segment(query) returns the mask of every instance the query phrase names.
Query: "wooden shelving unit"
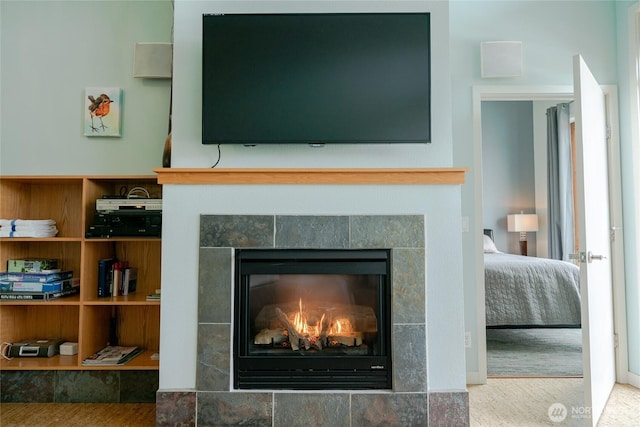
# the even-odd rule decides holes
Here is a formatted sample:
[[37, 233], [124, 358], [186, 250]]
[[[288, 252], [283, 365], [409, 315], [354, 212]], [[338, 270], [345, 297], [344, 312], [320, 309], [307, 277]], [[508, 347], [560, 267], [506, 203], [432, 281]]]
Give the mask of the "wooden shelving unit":
[[[15, 358], [11, 360], [0, 359], [0, 370], [94, 370], [98, 369], [139, 370], [158, 370], [159, 362], [151, 357], [159, 351], [159, 335], [160, 301], [147, 301], [146, 296], [161, 287], [161, 239], [144, 237], [90, 238], [84, 236], [95, 215], [95, 200], [105, 195], [118, 195], [135, 187], [142, 187], [148, 190], [153, 198], [162, 198], [162, 188], [155, 175], [132, 175], [128, 176], [0, 176], [0, 219], [54, 219], [59, 232], [54, 238], [0, 238], [0, 270], [5, 272], [7, 259], [26, 258], [59, 258], [64, 270], [74, 270], [74, 276], [80, 278], [80, 294], [45, 302], [29, 301], [0, 301], [0, 342], [9, 343], [30, 339], [57, 338], [78, 343], [78, 354], [73, 356], [57, 356], [50, 358]], [[115, 256], [139, 268], [137, 292], [128, 296], [97, 298], [97, 271], [98, 259]], [[113, 315], [118, 320], [116, 329], [120, 345], [135, 345], [144, 347], [146, 351], [125, 365], [114, 367], [82, 367], [82, 360], [106, 346], [109, 340], [109, 326]]]

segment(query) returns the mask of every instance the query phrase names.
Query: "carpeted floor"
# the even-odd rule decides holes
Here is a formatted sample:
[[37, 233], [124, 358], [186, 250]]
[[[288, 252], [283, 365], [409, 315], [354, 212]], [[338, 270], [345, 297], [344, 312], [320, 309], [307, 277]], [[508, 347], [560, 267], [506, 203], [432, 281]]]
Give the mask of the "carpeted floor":
[[582, 376], [582, 342], [581, 329], [575, 328], [565, 329], [487, 329], [487, 359], [489, 376]]
[[[579, 411], [584, 406], [584, 387], [582, 378], [490, 378], [485, 385], [468, 385], [470, 408], [470, 427], [491, 427], [584, 426], [588, 424]], [[640, 426], [640, 389], [628, 385], [616, 384], [598, 423], [598, 427], [623, 427]], [[570, 412], [566, 419], [559, 423], [551, 421], [549, 414], [550, 406], [561, 402]], [[578, 411], [574, 414], [575, 407]]]

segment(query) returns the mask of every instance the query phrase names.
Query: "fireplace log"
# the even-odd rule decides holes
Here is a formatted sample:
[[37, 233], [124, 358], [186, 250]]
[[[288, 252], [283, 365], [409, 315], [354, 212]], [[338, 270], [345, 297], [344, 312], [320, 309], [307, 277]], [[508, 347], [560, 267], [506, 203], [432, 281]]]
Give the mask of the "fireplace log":
[[289, 339], [291, 346], [292, 350], [297, 351], [299, 348], [299, 342], [302, 342], [306, 350], [311, 349], [311, 343], [309, 339], [298, 332], [293, 324], [289, 320], [286, 314], [281, 309], [276, 307], [275, 311], [277, 316], [279, 320], [283, 323], [289, 334]]
[[362, 333], [356, 332], [352, 333], [348, 333], [341, 335], [334, 335], [328, 336], [329, 343], [334, 344], [340, 344], [351, 347], [352, 346], [358, 347], [358, 346], [362, 345], [363, 338], [362, 337]]
[[254, 344], [259, 345], [280, 344], [287, 341], [287, 337], [284, 333], [284, 329], [278, 328], [280, 329], [263, 329], [257, 333], [254, 339]]

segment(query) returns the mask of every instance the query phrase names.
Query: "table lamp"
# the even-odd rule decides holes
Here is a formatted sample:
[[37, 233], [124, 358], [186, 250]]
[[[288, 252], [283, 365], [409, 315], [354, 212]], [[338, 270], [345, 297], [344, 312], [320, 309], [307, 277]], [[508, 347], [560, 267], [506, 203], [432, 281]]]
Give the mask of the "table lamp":
[[538, 231], [538, 216], [535, 214], [527, 214], [521, 213], [519, 214], [511, 214], [507, 216], [507, 226], [509, 232], [520, 232], [520, 243], [521, 255], [527, 256], [527, 232], [534, 232]]

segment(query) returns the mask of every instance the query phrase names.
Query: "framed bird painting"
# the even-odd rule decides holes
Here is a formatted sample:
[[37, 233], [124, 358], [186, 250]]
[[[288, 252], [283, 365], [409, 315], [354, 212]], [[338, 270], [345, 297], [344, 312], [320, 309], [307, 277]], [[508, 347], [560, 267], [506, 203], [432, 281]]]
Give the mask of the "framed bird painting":
[[85, 92], [84, 101], [85, 105], [84, 110], [84, 124], [84, 136], [121, 137], [121, 132], [122, 91], [120, 88], [106, 87], [86, 87]]

